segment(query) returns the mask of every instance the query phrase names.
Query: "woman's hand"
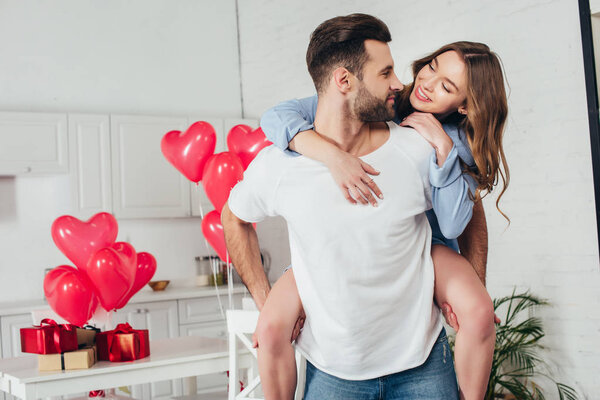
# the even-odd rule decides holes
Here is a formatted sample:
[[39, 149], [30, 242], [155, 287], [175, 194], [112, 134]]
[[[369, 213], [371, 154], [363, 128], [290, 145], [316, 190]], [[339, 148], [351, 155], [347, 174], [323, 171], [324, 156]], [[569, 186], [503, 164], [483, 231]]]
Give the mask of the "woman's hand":
[[330, 171], [335, 181], [342, 191], [345, 197], [350, 203], [355, 204], [359, 202], [364, 205], [369, 203], [375, 207], [378, 205], [376, 198], [383, 199], [381, 191], [369, 175], [379, 175], [379, 171], [375, 170], [372, 166], [366, 163], [359, 158], [338, 149], [333, 156], [329, 158], [326, 164]]
[[453, 145], [452, 139], [447, 135], [439, 121], [431, 113], [413, 112], [400, 123], [401, 126], [408, 126], [413, 128], [424, 138], [429, 142], [436, 151], [438, 166], [442, 166]]

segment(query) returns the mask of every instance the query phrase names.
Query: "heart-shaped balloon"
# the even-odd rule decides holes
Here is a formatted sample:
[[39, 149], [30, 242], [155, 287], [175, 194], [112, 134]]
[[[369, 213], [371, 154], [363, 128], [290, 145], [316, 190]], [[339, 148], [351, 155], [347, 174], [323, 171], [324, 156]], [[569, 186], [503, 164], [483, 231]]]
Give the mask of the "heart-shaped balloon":
[[143, 287], [152, 279], [157, 267], [157, 262], [153, 255], [147, 252], [137, 253], [137, 265], [135, 279], [134, 283], [129, 292], [116, 308], [119, 309], [125, 306], [130, 299]]
[[128, 294], [134, 284], [137, 266], [137, 257], [134, 247], [125, 242], [118, 242], [109, 247], [103, 248], [96, 252], [91, 258], [87, 266], [87, 274], [95, 289], [96, 294], [102, 306], [107, 312], [115, 309], [121, 304]]
[[221, 152], [210, 157], [205, 166], [203, 184], [207, 196], [217, 211], [220, 213], [222, 208], [229, 196], [230, 191], [237, 183], [243, 179], [243, 166], [239, 158], [231, 152]]
[[214, 154], [216, 142], [216, 136], [214, 128], [207, 122], [200, 121], [192, 124], [185, 132], [177, 131], [171, 131], [165, 134], [161, 141], [161, 149], [163, 154], [169, 162], [187, 178], [193, 182], [198, 182], [202, 179], [204, 166], [209, 157]]
[[52, 238], [59, 250], [81, 270], [85, 269], [90, 258], [95, 252], [102, 248], [112, 245], [116, 239], [118, 231], [118, 225], [116, 220], [110, 213], [102, 212], [92, 216], [88, 221], [83, 222], [74, 217], [66, 215], [58, 218], [53, 222], [51, 229]]
[[98, 304], [98, 300], [91, 285], [86, 277], [79, 271], [72, 266], [62, 265], [53, 269], [46, 274], [43, 285], [44, 289], [44, 293], [49, 305], [57, 314], [70, 323], [79, 326], [83, 326], [92, 316]]
[[227, 143], [229, 151], [233, 153], [239, 157], [245, 170], [260, 151], [264, 148], [272, 144], [267, 138], [260, 127], [254, 130], [249, 125], [235, 125], [229, 132], [227, 138]]
[[227, 262], [227, 251], [222, 223], [221, 222], [221, 217], [220, 213], [214, 210], [206, 214], [201, 223], [202, 232], [205, 238], [215, 251], [222, 261]]

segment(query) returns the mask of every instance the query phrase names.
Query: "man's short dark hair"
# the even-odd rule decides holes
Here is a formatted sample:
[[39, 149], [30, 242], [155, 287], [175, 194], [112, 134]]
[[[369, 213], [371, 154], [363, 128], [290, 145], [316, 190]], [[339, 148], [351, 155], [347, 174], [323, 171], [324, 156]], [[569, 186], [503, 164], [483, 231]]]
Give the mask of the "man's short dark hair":
[[312, 33], [306, 56], [308, 69], [318, 93], [322, 93], [331, 77], [332, 71], [339, 67], [343, 67], [362, 80], [362, 70], [364, 63], [369, 59], [365, 50], [364, 41], [370, 39], [386, 43], [391, 42], [391, 36], [388, 27], [379, 19], [370, 15], [357, 13], [345, 16], [339, 16], [328, 20], [320, 24]]

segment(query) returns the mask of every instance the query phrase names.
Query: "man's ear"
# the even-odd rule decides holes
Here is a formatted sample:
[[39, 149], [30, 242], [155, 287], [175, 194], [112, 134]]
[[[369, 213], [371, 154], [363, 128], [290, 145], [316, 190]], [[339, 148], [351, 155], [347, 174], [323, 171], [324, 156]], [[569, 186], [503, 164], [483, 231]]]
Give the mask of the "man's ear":
[[345, 93], [349, 92], [351, 89], [351, 74], [345, 67], [339, 67], [333, 71], [333, 80], [336, 86], [340, 92]]

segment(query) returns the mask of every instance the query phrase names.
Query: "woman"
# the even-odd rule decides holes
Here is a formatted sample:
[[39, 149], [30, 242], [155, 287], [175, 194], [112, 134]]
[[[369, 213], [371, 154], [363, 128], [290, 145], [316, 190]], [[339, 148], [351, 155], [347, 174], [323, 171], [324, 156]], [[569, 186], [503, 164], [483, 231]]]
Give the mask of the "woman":
[[[497, 56], [483, 43], [457, 42], [444, 46], [428, 56], [413, 62], [414, 81], [400, 93], [397, 103], [397, 124], [414, 128], [433, 146], [432, 168], [443, 168], [457, 175], [457, 187], [470, 195], [473, 202], [481, 201], [481, 195], [491, 192], [501, 178], [504, 184], [496, 203], [498, 210], [498, 203], [510, 180], [502, 146], [502, 139], [507, 113], [507, 103], [501, 66]], [[480, 399], [484, 397], [491, 366], [495, 341], [494, 316], [492, 302], [483, 284], [468, 261], [458, 253], [456, 240], [471, 217], [471, 209], [440, 210], [436, 208], [436, 196], [444, 189], [431, 182], [433, 190], [433, 208], [436, 213], [464, 212], [464, 225], [457, 227], [439, 226], [433, 213], [429, 213], [433, 234], [432, 256], [435, 270], [435, 299], [438, 305], [448, 303], [456, 315], [460, 326], [457, 332], [455, 346], [455, 367], [462, 399]], [[383, 200], [382, 194], [369, 174], [377, 176], [378, 172], [358, 158], [344, 152], [311, 131], [317, 99], [313, 98], [285, 102], [265, 113], [261, 125], [268, 138], [280, 148], [292, 150], [326, 164], [349, 202], [376, 205], [377, 201], [370, 191]], [[282, 327], [277, 313], [285, 312], [285, 299], [282, 294], [281, 307], [262, 312], [256, 332], [257, 346], [269, 347], [278, 340], [288, 340], [293, 327]], [[271, 376], [261, 375], [263, 386], [278, 387], [278, 393], [292, 393], [295, 385], [295, 370], [286, 370]], [[285, 296], [298, 296], [292, 272], [288, 270], [277, 284], [287, 289]], [[277, 357], [276, 352], [261, 352], [264, 358]], [[444, 163], [453, 150], [460, 156], [452, 158], [452, 162]]]

